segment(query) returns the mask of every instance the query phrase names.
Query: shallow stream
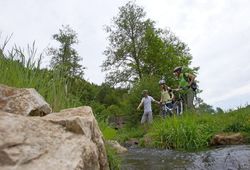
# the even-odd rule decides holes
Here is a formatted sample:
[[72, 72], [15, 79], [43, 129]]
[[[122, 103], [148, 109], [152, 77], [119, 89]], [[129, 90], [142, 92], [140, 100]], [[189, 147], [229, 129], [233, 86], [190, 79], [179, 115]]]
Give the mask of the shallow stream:
[[170, 150], [149, 149], [143, 148], [129, 148], [129, 151], [126, 153], [121, 155], [122, 161], [121, 169], [124, 170], [174, 170], [172, 169], [179, 170], [239, 170], [250, 170], [250, 145], [239, 145], [235, 146], [230, 146], [218, 148], [206, 151], [202, 151], [193, 153], [187, 152], [182, 152]]

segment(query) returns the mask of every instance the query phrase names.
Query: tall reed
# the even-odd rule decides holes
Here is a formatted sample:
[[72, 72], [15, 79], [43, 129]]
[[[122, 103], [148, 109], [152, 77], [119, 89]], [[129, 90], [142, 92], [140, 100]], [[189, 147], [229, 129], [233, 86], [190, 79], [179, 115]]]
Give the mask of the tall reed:
[[46, 68], [42, 69], [40, 68], [42, 59], [42, 54], [38, 55], [35, 47], [35, 43], [33, 43], [31, 47], [29, 45], [26, 52], [19, 47], [15, 46], [6, 54], [4, 54], [4, 48], [1, 49], [0, 58], [0, 66], [1, 70], [0, 83], [11, 86], [22, 88], [35, 88], [45, 99], [49, 103], [50, 103], [54, 111], [57, 111], [64, 108], [77, 106], [81, 104], [78, 98], [67, 93], [67, 89], [65, 87], [68, 85], [64, 77], [63, 77], [56, 71], [46, 69]]

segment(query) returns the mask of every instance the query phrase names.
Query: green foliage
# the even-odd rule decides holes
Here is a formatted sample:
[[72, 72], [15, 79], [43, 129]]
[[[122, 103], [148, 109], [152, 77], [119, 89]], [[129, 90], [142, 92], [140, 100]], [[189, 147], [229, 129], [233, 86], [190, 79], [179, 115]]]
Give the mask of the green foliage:
[[225, 126], [224, 132], [241, 132], [239, 131], [244, 130], [244, 126], [242, 122], [237, 122], [239, 121], [235, 122], [232, 122], [232, 124], [229, 124], [226, 128]]
[[176, 66], [182, 66], [191, 70], [193, 69], [187, 67], [190, 65], [192, 57], [186, 44], [179, 40], [174, 33], [168, 30], [165, 31], [161, 29], [157, 29], [153, 27], [148, 27], [144, 37], [145, 50], [143, 52], [143, 71], [144, 75], [154, 75], [159, 77], [163, 77], [167, 78], [167, 82], [169, 86], [173, 86], [176, 80], [174, 78], [172, 74], [173, 70]]
[[121, 89], [117, 88], [117, 89], [111, 87], [107, 84], [105, 84], [103, 83], [99, 89], [98, 94], [97, 92], [96, 100], [97, 100], [101, 103], [107, 105], [105, 106], [114, 105], [118, 105], [121, 100], [123, 94], [127, 92], [127, 90], [125, 89]]
[[[106, 150], [108, 159], [109, 167], [112, 170], [116, 170], [120, 169], [120, 167], [121, 161], [119, 157], [115, 151], [115, 150], [110, 147], [109, 145], [105, 145]], [[103, 121], [99, 121], [98, 123], [103, 135], [105, 140], [111, 140], [115, 139], [115, 138], [117, 134], [116, 130], [115, 130], [108, 125], [108, 124]]]
[[235, 111], [233, 111], [228, 119], [230, 119], [230, 122], [224, 126], [223, 132], [245, 132], [250, 134], [250, 109], [248, 108], [242, 108]]
[[105, 139], [106, 140], [111, 140], [115, 139], [116, 135], [117, 135], [117, 131], [109, 126], [108, 124], [103, 121], [99, 121], [98, 124], [102, 132]]
[[[197, 112], [202, 113], [215, 113], [215, 111], [212, 106], [207, 104], [203, 102], [200, 104], [199, 105], [197, 109], [196, 107]], [[220, 109], [219, 112], [221, 112]]]
[[104, 71], [109, 71], [106, 78], [108, 83], [115, 85], [119, 83], [127, 84], [129, 82], [133, 82], [137, 78], [142, 78], [141, 67], [141, 52], [143, 48], [143, 44], [140, 42], [143, 36], [147, 26], [150, 22], [145, 19], [145, 13], [142, 8], [131, 2], [129, 2], [124, 6], [122, 6], [119, 10], [118, 16], [113, 18], [113, 25], [106, 27], [106, 30], [109, 35], [108, 40], [109, 38], [110, 43], [107, 49], [104, 53], [109, 58], [105, 61], [102, 66]]
[[123, 114], [121, 108], [120, 110], [119, 106], [115, 105], [110, 105], [107, 109], [107, 110], [110, 114], [115, 116], [122, 115]]
[[123, 143], [128, 140], [132, 138], [136, 138], [138, 139], [142, 137], [143, 137], [143, 136], [145, 133], [143, 127], [137, 126], [138, 127], [133, 127], [127, 126], [129, 127], [126, 127], [122, 129], [118, 130], [117, 134], [115, 138], [118, 142]]
[[130, 85], [146, 76], [153, 76], [159, 77], [164, 76], [169, 78], [169, 84], [173, 84], [174, 80], [170, 78], [172, 75], [172, 71], [174, 67], [179, 65], [188, 67], [190, 65], [192, 57], [186, 44], [182, 42], [171, 32], [155, 28], [155, 23], [149, 19], [146, 19], [146, 14], [143, 8], [132, 2], [128, 2], [126, 5], [121, 7], [117, 16], [113, 18], [113, 25], [107, 26], [106, 30], [109, 35], [108, 37], [110, 43], [107, 49], [104, 53], [107, 57], [102, 66], [103, 71], [107, 71], [106, 80], [110, 85]]
[[120, 168], [121, 160], [114, 150], [109, 146], [107, 145], [105, 145], [106, 150], [108, 159], [109, 166], [110, 170], [119, 170]]
[[218, 107], [216, 109], [216, 113], [224, 113], [224, 110], [222, 108]]
[[96, 118], [99, 120], [104, 120], [102, 114], [101, 114], [103, 110], [107, 109], [106, 108], [105, 105], [102, 104], [96, 101], [92, 101], [90, 104], [90, 105], [92, 108]]

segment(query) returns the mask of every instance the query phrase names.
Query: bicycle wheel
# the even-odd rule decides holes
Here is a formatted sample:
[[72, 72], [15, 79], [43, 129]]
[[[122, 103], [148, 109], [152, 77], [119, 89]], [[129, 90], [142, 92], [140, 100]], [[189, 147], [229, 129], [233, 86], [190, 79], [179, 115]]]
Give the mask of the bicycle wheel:
[[161, 107], [161, 115], [164, 119], [165, 118], [167, 113], [166, 107], [167, 106], [163, 105]]
[[179, 116], [183, 114], [183, 104], [182, 100], [178, 100], [180, 101], [175, 102], [174, 111], [177, 116]]
[[181, 99], [179, 102], [179, 115], [182, 115], [183, 113], [183, 101]]

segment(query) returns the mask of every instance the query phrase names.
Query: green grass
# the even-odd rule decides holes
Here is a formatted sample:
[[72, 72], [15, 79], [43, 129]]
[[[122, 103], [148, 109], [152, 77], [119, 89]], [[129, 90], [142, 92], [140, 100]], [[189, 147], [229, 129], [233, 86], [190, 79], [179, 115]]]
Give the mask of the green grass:
[[108, 160], [110, 170], [119, 170], [120, 168], [121, 163], [121, 159], [120, 158], [117, 154], [110, 146], [106, 145], [105, 146], [106, 149]]
[[138, 127], [126, 127], [122, 129], [118, 130], [117, 135], [116, 134], [115, 138], [118, 142], [123, 143], [128, 140], [132, 138], [134, 138], [138, 139], [143, 137], [145, 133], [143, 129], [144, 128], [140, 126]]
[[108, 124], [102, 121], [101, 121], [99, 122], [98, 123], [98, 124], [101, 130], [105, 140], [114, 140], [117, 135], [117, 131], [111, 127], [107, 125]]
[[186, 113], [180, 117], [174, 117], [163, 120], [164, 119], [159, 119], [155, 120], [149, 131], [147, 135], [152, 138], [152, 146], [160, 148], [169, 148], [173, 149], [182, 150], [193, 151], [203, 149], [209, 147], [210, 142], [212, 138], [215, 134], [226, 132], [241, 132], [250, 137], [250, 108], [243, 108], [229, 113], [217, 114], [213, 115], [209, 114]]

